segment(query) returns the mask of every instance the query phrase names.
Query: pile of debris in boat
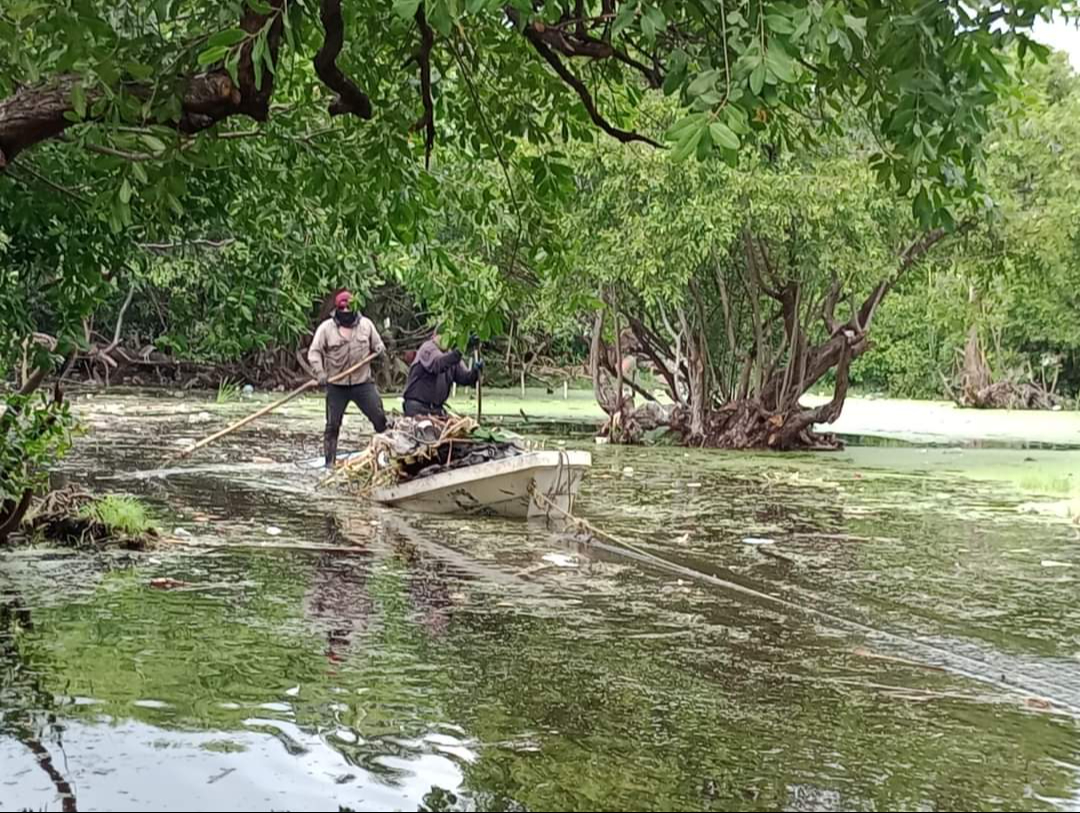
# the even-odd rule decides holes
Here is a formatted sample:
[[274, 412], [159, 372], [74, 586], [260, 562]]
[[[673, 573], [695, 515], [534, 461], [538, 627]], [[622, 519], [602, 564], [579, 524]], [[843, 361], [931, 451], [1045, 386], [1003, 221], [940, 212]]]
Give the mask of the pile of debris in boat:
[[448, 471], [525, 454], [530, 450], [520, 437], [512, 433], [482, 428], [471, 417], [398, 417], [387, 430], [374, 436], [367, 448], [342, 463], [322, 484], [337, 480], [343, 481], [349, 490], [362, 495], [369, 494], [373, 489]]

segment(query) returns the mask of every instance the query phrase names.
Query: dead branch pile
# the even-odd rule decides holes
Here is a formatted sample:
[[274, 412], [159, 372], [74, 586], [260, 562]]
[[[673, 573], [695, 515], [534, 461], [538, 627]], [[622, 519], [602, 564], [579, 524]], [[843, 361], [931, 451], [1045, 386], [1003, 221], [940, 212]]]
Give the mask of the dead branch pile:
[[954, 382], [949, 387], [954, 401], [961, 407], [983, 409], [1010, 409], [1053, 410], [1062, 406], [1062, 399], [1056, 393], [1058, 367], [1049, 360], [1045, 366], [1053, 366], [1055, 371], [1049, 383], [1044, 373], [1041, 381], [1037, 379], [1031, 370], [1014, 370], [999, 380], [994, 380], [994, 374], [982, 345], [977, 328], [972, 326], [962, 354], [959, 358]]
[[524, 444], [514, 435], [480, 428], [476, 421], [469, 417], [430, 417], [400, 418], [386, 431], [373, 437], [367, 448], [340, 466], [319, 485], [325, 485], [334, 481], [341, 481], [351, 493], [367, 495], [374, 489], [444, 471], [519, 455], [526, 451]]

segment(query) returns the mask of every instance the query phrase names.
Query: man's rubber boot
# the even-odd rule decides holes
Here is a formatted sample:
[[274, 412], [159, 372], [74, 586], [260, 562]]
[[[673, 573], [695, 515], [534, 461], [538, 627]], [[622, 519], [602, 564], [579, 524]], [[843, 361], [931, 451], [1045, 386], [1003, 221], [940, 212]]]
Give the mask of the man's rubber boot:
[[325, 464], [326, 468], [332, 468], [337, 459], [337, 452], [338, 440], [337, 436], [331, 437], [327, 435], [324, 439], [324, 446]]

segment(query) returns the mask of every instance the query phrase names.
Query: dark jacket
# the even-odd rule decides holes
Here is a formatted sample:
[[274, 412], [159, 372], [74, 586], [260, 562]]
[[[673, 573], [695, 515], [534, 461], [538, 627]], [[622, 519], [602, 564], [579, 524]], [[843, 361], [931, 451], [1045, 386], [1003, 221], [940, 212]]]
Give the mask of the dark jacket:
[[406, 401], [415, 401], [435, 409], [441, 409], [449, 397], [452, 383], [467, 386], [475, 384], [479, 374], [478, 370], [466, 368], [462, 361], [462, 353], [457, 350], [442, 352], [434, 340], [428, 340], [420, 348], [410, 368], [404, 395]]

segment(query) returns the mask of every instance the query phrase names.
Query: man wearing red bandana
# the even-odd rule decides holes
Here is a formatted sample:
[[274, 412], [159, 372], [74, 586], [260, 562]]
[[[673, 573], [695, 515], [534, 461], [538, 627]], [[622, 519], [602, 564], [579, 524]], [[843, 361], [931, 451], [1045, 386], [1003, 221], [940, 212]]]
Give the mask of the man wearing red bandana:
[[335, 296], [335, 308], [331, 316], [318, 327], [308, 353], [308, 359], [321, 385], [326, 391], [326, 424], [324, 442], [325, 461], [329, 468], [336, 461], [338, 440], [343, 417], [349, 403], [355, 403], [372, 424], [376, 432], [384, 432], [387, 424], [380, 395], [371, 377], [371, 363], [366, 364], [343, 379], [331, 383], [327, 382], [373, 354], [382, 354], [386, 349], [373, 322], [359, 314], [352, 294], [345, 289]]

